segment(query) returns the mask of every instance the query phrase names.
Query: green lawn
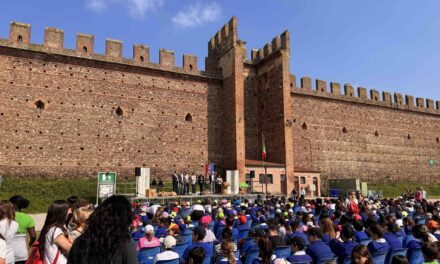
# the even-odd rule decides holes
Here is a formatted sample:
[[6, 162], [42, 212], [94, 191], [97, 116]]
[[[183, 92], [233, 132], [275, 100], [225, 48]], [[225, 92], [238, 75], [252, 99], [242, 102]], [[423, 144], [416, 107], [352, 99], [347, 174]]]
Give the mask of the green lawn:
[[[22, 179], [13, 177], [3, 176], [3, 181], [0, 187], [0, 200], [9, 199], [11, 196], [19, 194], [30, 200], [30, 207], [24, 212], [31, 213], [40, 213], [47, 212], [48, 207], [54, 200], [61, 199], [66, 199], [70, 196], [75, 195], [92, 202], [96, 202], [97, 179], [72, 178], [54, 179], [30, 178]], [[133, 175], [133, 179], [128, 179], [130, 180], [119, 178], [117, 181], [117, 193], [135, 193], [135, 179]], [[163, 191], [171, 191], [172, 187], [170, 182], [165, 182], [165, 187]]]
[[368, 183], [368, 189], [373, 190], [382, 190], [385, 197], [396, 197], [402, 194], [407, 188], [414, 192], [416, 191], [416, 188], [422, 186], [426, 191], [428, 195], [428, 198], [440, 198], [440, 183], [421, 184], [412, 182], [398, 183], [393, 182], [391, 183]]
[[48, 207], [52, 201], [59, 199], [66, 199], [72, 195], [77, 195], [88, 200], [93, 201], [96, 199], [96, 179], [73, 179], [69, 178], [65, 179], [40, 179], [30, 178], [22, 179], [11, 177], [3, 176], [3, 181], [0, 187], [0, 199], [9, 199], [11, 196], [19, 194], [30, 200], [30, 207], [24, 212], [33, 213], [39, 213], [46, 212]]

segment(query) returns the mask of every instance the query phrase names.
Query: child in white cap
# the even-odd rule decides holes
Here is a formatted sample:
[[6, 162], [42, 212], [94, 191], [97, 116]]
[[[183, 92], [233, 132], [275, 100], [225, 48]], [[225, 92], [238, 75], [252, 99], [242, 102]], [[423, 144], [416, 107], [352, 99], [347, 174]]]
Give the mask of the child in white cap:
[[157, 254], [153, 261], [154, 264], [158, 261], [170, 260], [179, 259], [179, 257], [178, 253], [172, 251], [172, 249], [176, 244], [176, 240], [172, 235], [171, 237], [170, 235], [165, 237], [163, 242], [165, 251], [161, 253]]

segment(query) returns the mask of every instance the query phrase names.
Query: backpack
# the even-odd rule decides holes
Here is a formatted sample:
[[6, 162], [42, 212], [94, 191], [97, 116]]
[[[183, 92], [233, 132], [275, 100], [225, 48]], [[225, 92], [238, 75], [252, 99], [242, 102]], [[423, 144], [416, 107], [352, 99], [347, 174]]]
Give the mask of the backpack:
[[[26, 264], [43, 264], [43, 257], [40, 253], [39, 248], [39, 243], [37, 240], [31, 247], [30, 253], [28, 258], [25, 263]], [[60, 251], [58, 248], [56, 256], [53, 262], [53, 264], [56, 264], [60, 253]]]

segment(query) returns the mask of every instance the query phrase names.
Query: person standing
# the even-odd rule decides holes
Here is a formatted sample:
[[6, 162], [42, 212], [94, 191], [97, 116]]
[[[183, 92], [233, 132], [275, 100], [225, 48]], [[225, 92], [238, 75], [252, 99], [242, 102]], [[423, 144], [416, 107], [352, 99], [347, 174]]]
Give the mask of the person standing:
[[196, 194], [196, 190], [197, 176], [196, 177], [195, 172], [193, 172], [191, 176], [191, 180], [192, 190], [193, 195]]
[[206, 177], [206, 182], [205, 180], [206, 188], [207, 193], [212, 193], [211, 190], [211, 176], [209, 173]]
[[13, 248], [14, 249], [15, 263], [25, 263], [28, 257], [28, 254], [26, 242], [26, 233], [28, 233], [30, 238], [29, 243], [29, 247], [36, 241], [35, 223], [32, 217], [26, 214], [21, 212], [22, 209], [26, 209], [29, 205], [29, 201], [20, 195], [17, 195], [10, 198], [9, 201], [14, 205], [15, 213], [15, 220], [18, 224], [18, 230], [12, 242]]
[[172, 172], [172, 179], [173, 193], [174, 191], [177, 195], [178, 193], [178, 177], [176, 173], [176, 170], [173, 174]]
[[301, 198], [301, 200], [304, 200], [305, 198], [306, 192], [304, 187], [302, 187], [300, 192]]
[[221, 193], [222, 186], [223, 180], [221, 176], [217, 176], [216, 183], [216, 193]]
[[190, 191], [189, 192], [190, 182], [190, 177], [188, 173], [186, 173], [184, 177], [185, 189], [184, 194], [187, 195], [188, 195]]
[[12, 203], [6, 200], [0, 201], [0, 234], [4, 239], [6, 243], [6, 254], [5, 256], [7, 264], [14, 264], [14, 249], [12, 244], [12, 240], [13, 240], [18, 229], [18, 223], [14, 220], [15, 216], [14, 207]]
[[182, 195], [184, 194], [184, 185], [185, 187], [184, 180], [184, 175], [182, 172], [179, 176], [179, 194]]
[[213, 172], [210, 176], [211, 179], [210, 184], [211, 193], [215, 193], [215, 189], [216, 177], [216, 172]]
[[201, 173], [198, 177], [198, 181], [200, 192], [200, 194], [203, 194], [204, 190], [205, 180], [204, 176]]
[[425, 200], [427, 199], [427, 192], [423, 189], [425, 188], [421, 187], [422, 199]]

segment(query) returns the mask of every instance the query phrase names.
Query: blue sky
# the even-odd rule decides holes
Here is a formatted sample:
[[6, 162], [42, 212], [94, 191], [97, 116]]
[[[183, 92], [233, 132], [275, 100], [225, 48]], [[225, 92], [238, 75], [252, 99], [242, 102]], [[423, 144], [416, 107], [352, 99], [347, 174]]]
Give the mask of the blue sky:
[[171, 49], [175, 51], [177, 65], [181, 65], [182, 53], [198, 55], [201, 66], [207, 53], [207, 43], [211, 36], [234, 15], [238, 16], [239, 38], [247, 42], [248, 53], [253, 48], [259, 48], [286, 29], [291, 33], [291, 72], [299, 76], [306, 76], [371, 88], [440, 100], [440, 12], [440, 0], [415, 1], [411, 0], [377, 0], [363, 1], [341, 0], [75, 0], [2, 0], [0, 11], [0, 37], [8, 38], [9, 22], [13, 20], [32, 24], [32, 42], [42, 43], [44, 26], [53, 26], [65, 30], [65, 46], [73, 49], [77, 32], [95, 34], [95, 52], [104, 53], [106, 37], [124, 41], [124, 57], [132, 57], [132, 44], [139, 43], [150, 45], [151, 61], [158, 62], [158, 48]]

